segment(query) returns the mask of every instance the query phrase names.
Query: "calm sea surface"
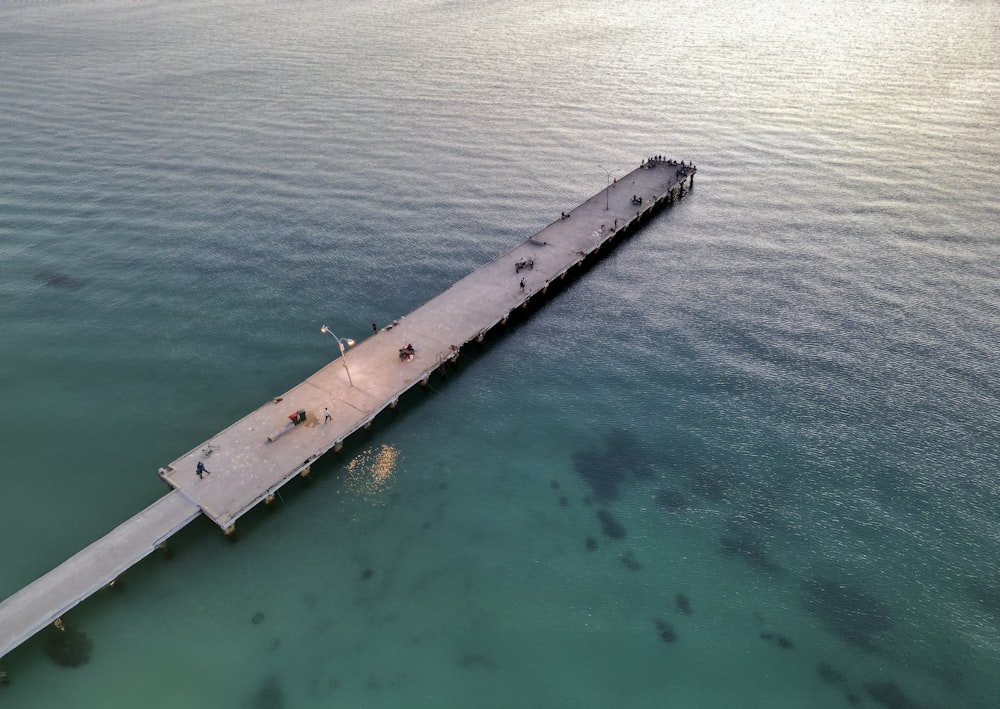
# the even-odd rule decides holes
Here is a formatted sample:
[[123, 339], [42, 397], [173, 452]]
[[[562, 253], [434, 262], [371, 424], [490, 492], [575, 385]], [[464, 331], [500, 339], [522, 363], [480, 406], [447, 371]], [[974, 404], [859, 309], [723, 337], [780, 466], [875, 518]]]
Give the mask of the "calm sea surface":
[[490, 343], [314, 469], [314, 481], [286, 486], [275, 510], [256, 510], [242, 520], [235, 544], [202, 519], [174, 538], [171, 556], [154, 556], [65, 618], [93, 644], [86, 664], [57, 665], [47, 631], [0, 661], [11, 683], [0, 691], [1, 707], [361, 707], [996, 708], [1000, 702], [1000, 37], [1000, 5], [991, 0], [809, 1], [283, 1], [3, 0], [0, 4], [0, 533], [0, 598], [13, 593], [167, 492], [155, 470], [320, 368], [335, 355], [321, 323], [350, 338], [409, 311], [571, 208], [654, 153], [698, 163], [696, 190], [529, 318]]

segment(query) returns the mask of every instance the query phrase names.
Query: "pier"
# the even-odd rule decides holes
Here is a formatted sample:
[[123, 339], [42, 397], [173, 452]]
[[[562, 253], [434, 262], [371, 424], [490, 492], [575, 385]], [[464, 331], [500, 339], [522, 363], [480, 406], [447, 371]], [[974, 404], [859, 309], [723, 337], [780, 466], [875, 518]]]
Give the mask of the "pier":
[[[309, 475], [312, 463], [329, 451], [339, 451], [350, 434], [368, 427], [386, 408], [395, 408], [404, 393], [428, 382], [436, 370], [459, 358], [464, 347], [483, 340], [487, 334], [571, 275], [572, 270], [597, 257], [621, 239], [635, 232], [663, 207], [683, 197], [692, 188], [696, 169], [659, 156], [644, 160], [640, 166], [560, 217], [531, 237], [465, 277], [417, 309], [379, 330], [303, 381], [158, 470], [161, 478], [173, 489], [168, 494], [0, 604], [0, 658], [89, 597], [109, 585], [202, 513], [231, 535], [240, 517], [262, 502], [271, 503], [280, 488], [298, 476]], [[413, 356], [403, 356], [407, 345], [413, 345]], [[338, 337], [336, 343], [343, 354], [345, 341]]]

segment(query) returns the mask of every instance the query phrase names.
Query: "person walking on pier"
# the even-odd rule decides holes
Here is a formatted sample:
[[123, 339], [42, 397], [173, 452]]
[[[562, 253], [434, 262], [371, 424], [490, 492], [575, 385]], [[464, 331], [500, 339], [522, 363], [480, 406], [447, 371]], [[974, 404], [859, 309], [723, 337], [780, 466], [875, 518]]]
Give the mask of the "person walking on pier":
[[520, 281], [520, 291], [523, 292], [524, 292], [525, 288], [525, 281], [523, 277]]
[[323, 411], [324, 419], [324, 424], [331, 421], [332, 417], [328, 407], [324, 407]]
[[210, 471], [207, 470], [202, 462], [198, 461], [196, 468], [196, 473], [199, 479], [202, 479], [205, 474], [210, 474]]

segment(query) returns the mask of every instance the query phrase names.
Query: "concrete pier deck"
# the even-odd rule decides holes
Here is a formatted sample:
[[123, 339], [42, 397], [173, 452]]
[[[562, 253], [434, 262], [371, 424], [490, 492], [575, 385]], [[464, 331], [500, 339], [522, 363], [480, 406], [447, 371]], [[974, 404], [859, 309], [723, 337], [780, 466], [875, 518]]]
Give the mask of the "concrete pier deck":
[[[167, 483], [182, 491], [224, 530], [230, 531], [239, 517], [307, 468], [315, 460], [369, 422], [448, 360], [457, 357], [461, 347], [483, 335], [593, 252], [667, 197], [668, 189], [694, 174], [660, 160], [639, 168], [506, 253], [467, 276], [387, 329], [361, 342], [347, 353], [348, 370], [339, 358], [281, 396], [278, 403], [268, 403], [160, 470]], [[267, 437], [289, 423], [290, 413], [306, 410], [307, 420], [270, 443]], [[399, 360], [399, 349], [412, 343], [417, 353], [411, 361]], [[198, 478], [195, 467], [200, 460], [210, 473]], [[517, 270], [515, 264], [523, 258], [532, 262], [532, 267]], [[334, 420], [324, 424], [323, 407], [329, 407]], [[642, 198], [642, 204], [632, 204], [634, 195]]]
[[[239, 518], [262, 501], [270, 501], [279, 488], [298, 475], [307, 473], [311, 463], [366, 425], [414, 386], [426, 382], [434, 371], [460, 354], [461, 348], [507, 320], [516, 310], [548, 292], [549, 286], [604, 247], [640, 228], [657, 210], [679, 198], [693, 185], [695, 169], [662, 159], [649, 160], [529, 238], [461, 280], [419, 308], [360, 343], [298, 385], [254, 411], [158, 471], [174, 491], [0, 604], [0, 657], [123, 573], [202, 512], [229, 534]], [[276, 438], [273, 434], [290, 424], [289, 414], [304, 410], [307, 419]], [[415, 346], [415, 357], [401, 362], [398, 351], [408, 344]], [[324, 424], [323, 407], [329, 407], [333, 420]], [[200, 461], [208, 472], [199, 478], [195, 467]], [[534, 264], [524, 269], [515, 266], [523, 259]]]

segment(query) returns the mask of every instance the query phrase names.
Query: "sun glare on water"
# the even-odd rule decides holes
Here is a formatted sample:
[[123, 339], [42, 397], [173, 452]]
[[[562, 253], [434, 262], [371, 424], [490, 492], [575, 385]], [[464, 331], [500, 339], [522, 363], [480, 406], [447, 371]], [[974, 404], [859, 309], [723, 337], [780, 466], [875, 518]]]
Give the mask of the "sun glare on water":
[[357, 495], [370, 497], [371, 501], [376, 504], [383, 504], [386, 500], [383, 493], [388, 489], [394, 476], [399, 458], [399, 450], [395, 447], [387, 444], [383, 444], [377, 448], [367, 449], [359, 454], [348, 463], [346, 478], [348, 482], [348, 489]]

